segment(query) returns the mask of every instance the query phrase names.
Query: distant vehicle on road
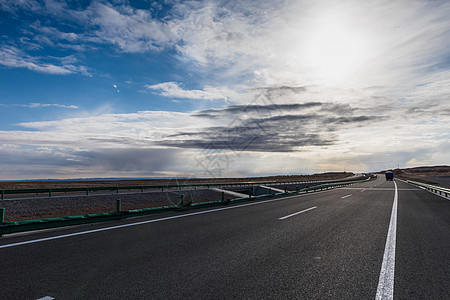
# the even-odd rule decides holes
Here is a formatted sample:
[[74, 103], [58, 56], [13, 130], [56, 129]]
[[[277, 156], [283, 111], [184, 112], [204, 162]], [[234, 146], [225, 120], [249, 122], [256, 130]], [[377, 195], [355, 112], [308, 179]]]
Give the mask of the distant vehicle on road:
[[385, 177], [387, 181], [389, 181], [387, 180], [393, 181], [394, 177], [394, 175], [392, 171], [388, 171], [385, 173]]

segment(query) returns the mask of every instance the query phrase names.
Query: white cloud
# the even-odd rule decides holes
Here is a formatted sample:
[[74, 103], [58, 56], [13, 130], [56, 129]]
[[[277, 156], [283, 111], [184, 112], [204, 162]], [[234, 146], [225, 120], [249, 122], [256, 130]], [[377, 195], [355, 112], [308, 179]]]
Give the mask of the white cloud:
[[39, 72], [52, 74], [63, 75], [74, 73], [80, 73], [87, 76], [91, 76], [88, 72], [86, 67], [82, 66], [76, 66], [73, 64], [65, 62], [65, 58], [59, 59], [62, 61], [62, 65], [57, 65], [42, 61], [44, 59], [37, 57], [33, 57], [25, 53], [19, 49], [15, 47], [11, 46], [4, 46], [0, 48], [0, 64], [8, 67], [21, 68], [26, 68], [30, 70]]
[[83, 34], [77, 34], [73, 32], [63, 32], [54, 27], [46, 26], [41, 24], [41, 22], [37, 21], [31, 25], [30, 26], [30, 30], [31, 28], [43, 36], [39, 36], [40, 39], [47, 39], [45, 43], [52, 45], [54, 44], [49, 40], [52, 39], [63, 40], [67, 42], [73, 43], [77, 42], [84, 37]]
[[71, 105], [55, 104], [37, 103], [29, 103], [31, 104], [27, 104], [19, 105], [23, 107], [34, 108], [39, 108], [54, 107], [72, 109], [78, 109], [79, 107], [75, 105]]
[[116, 147], [120, 148], [134, 146], [151, 146], [154, 142], [162, 140], [164, 137], [178, 132], [181, 127], [194, 130], [209, 125], [209, 121], [203, 120], [193, 117], [186, 113], [182, 113], [159, 111], [144, 111], [140, 112], [127, 114], [101, 114], [97, 116], [87, 117], [70, 118], [54, 121], [30, 122], [17, 124], [25, 128], [33, 129], [33, 131], [27, 131], [11, 132], [5, 131], [0, 133], [1, 140], [10, 142], [15, 141], [19, 144], [39, 145], [50, 144], [54, 146], [73, 144], [74, 147], [103, 147]]
[[[30, 28], [39, 33], [40, 42], [54, 47], [85, 46], [92, 43], [113, 44], [122, 52], [144, 52], [175, 48], [180, 54], [179, 58], [185, 62], [196, 64], [198, 71], [213, 74], [214, 78], [240, 81], [244, 79], [263, 84], [275, 84], [281, 81], [289, 85], [331, 84], [336, 83], [350, 87], [373, 85], [414, 84], [421, 73], [440, 63], [439, 59], [447, 50], [450, 4], [443, 2], [407, 1], [382, 1], [372, 2], [327, 0], [308, 3], [296, 1], [261, 3], [257, 6], [247, 2], [174, 2], [165, 19], [158, 19], [148, 10], [137, 9], [123, 3], [112, 5], [97, 1], [79, 10], [69, 9], [66, 4], [50, 0], [45, 3], [19, 1], [15, 4], [2, 4], [3, 9], [12, 12], [20, 8], [76, 22], [83, 28], [84, 32], [63, 32], [58, 29], [35, 22]], [[30, 68], [45, 70], [45, 65]], [[63, 71], [49, 67], [49, 72]]]
[[308, 4], [303, 1], [289, 1], [282, 3], [271, 3], [270, 8], [259, 8], [255, 9], [253, 5], [243, 2], [226, 5], [211, 2], [194, 5], [190, 2], [185, 4], [179, 3], [176, 7], [180, 13], [180, 17], [170, 20], [178, 38], [177, 48], [187, 62], [197, 63], [203, 72], [211, 72], [216, 79], [252, 79], [261, 84], [310, 85], [314, 84], [329, 85], [337, 84], [342, 87], [355, 88], [377, 85], [388, 86], [396, 85], [409, 86], [417, 84], [423, 74], [430, 71], [430, 67], [443, 63], [441, 59], [448, 49], [449, 31], [450, 20], [446, 17], [450, 11], [450, 5], [446, 3], [432, 3], [420, 1], [383, 1], [373, 2], [347, 1], [318, 1]]
[[186, 90], [182, 89], [178, 83], [174, 82], [165, 82], [160, 84], [152, 85], [146, 85], [146, 88], [150, 90], [158, 91], [160, 95], [167, 97], [179, 98], [196, 99], [210, 100], [235, 98], [238, 94], [230, 89], [224, 88], [220, 88], [206, 87], [202, 90]]
[[110, 5], [98, 3], [94, 3], [89, 8], [89, 13], [93, 16], [89, 21], [89, 25], [100, 28], [94, 32], [97, 41], [117, 45], [123, 52], [141, 52], [161, 49], [169, 45], [173, 44], [176, 38], [170, 29], [170, 25], [153, 19], [151, 13], [145, 10], [135, 9], [128, 6], [122, 6], [114, 7]]
[[[234, 84], [246, 79], [248, 84], [278, 84], [282, 82], [286, 85], [337, 84], [351, 88], [378, 85], [412, 85], [417, 83], [419, 77], [441, 62], [439, 58], [445, 55], [450, 34], [448, 29], [450, 22], [447, 17], [450, 12], [450, 4], [442, 2], [406, 1], [382, 1], [372, 2], [350, 1], [330, 1], [306, 2], [302, 1], [274, 2], [255, 6], [246, 2], [175, 2], [165, 19], [156, 19], [149, 10], [137, 9], [125, 4], [113, 5], [95, 1], [84, 9], [74, 10], [59, 2], [48, 1], [37, 10], [38, 4], [28, 5], [21, 3], [14, 5], [3, 5], [5, 10], [13, 11], [19, 7], [77, 22], [85, 32], [63, 32], [58, 29], [35, 22], [30, 28], [39, 33], [40, 42], [55, 47], [70, 47], [76, 40], [78, 48], [94, 43], [115, 45], [121, 52], [144, 52], [175, 48], [180, 54], [179, 58], [185, 62], [195, 64], [197, 72], [211, 74], [216, 79], [226, 80]], [[44, 65], [28, 66], [35, 70], [54, 72], [74, 71], [67, 67], [62, 69]]]
[[9, 67], [27, 68], [28, 69], [44, 73], [57, 74], [69, 74], [74, 72], [69, 69], [62, 66], [53, 65], [48, 63], [40, 62], [38, 60], [27, 55], [18, 49], [14, 47], [7, 47], [3, 46], [5, 47], [0, 48], [0, 64]]
[[8, 104], [10, 105], [2, 104], [0, 102], [0, 106], [5, 107], [17, 107], [36, 108], [42, 108], [53, 107], [71, 109], [79, 109], [79, 107], [75, 105], [57, 104], [39, 103], [19, 104]]
[[0, 3], [0, 7], [1, 9], [9, 12], [10, 13], [15, 13], [17, 10], [22, 9], [33, 11], [37, 11], [41, 9], [42, 8], [41, 4], [37, 1], [33, 0], [18, 0], [16, 1], [1, 1]]

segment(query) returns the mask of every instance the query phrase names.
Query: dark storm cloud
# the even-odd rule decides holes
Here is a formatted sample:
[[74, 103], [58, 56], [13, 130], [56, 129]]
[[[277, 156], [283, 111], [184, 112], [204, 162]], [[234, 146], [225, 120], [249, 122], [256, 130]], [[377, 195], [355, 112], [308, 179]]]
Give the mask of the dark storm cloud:
[[265, 97], [269, 99], [271, 99], [274, 97], [278, 97], [282, 96], [293, 95], [303, 93], [307, 91], [307, 88], [302, 86], [274, 86], [270, 87], [264, 87], [256, 88], [255, 90], [261, 93], [256, 97]]
[[270, 152], [292, 152], [294, 147], [311, 146], [322, 146], [334, 144], [334, 140], [330, 137], [329, 139], [322, 137], [317, 134], [286, 134], [276, 135], [268, 134], [266, 135], [249, 133], [244, 133], [229, 135], [224, 134], [215, 136], [213, 139], [210, 139], [212, 133], [200, 133], [197, 139], [173, 140], [160, 143], [165, 146], [196, 149], [215, 150], [247, 151]]
[[[195, 131], [183, 131], [167, 136], [167, 139], [161, 141], [160, 145], [172, 147], [198, 149], [214, 149], [238, 151], [281, 152], [299, 151], [299, 148], [307, 146], [325, 146], [335, 144], [337, 140], [336, 131], [345, 128], [358, 127], [386, 119], [382, 117], [367, 115], [355, 115], [359, 110], [347, 105], [317, 102], [302, 103], [257, 105], [235, 105], [220, 109], [210, 109], [199, 112], [193, 115], [199, 117], [216, 118], [221, 116], [231, 120], [227, 126], [218, 126], [205, 128]], [[286, 87], [276, 91], [292, 91]]]
[[304, 92], [307, 90], [306, 87], [296, 86], [281, 86], [277, 87], [273, 87], [259, 88], [259, 90], [264, 90], [268, 92], [266, 93], [287, 93], [285, 92], [298, 93]]
[[267, 113], [281, 111], [285, 111], [298, 110], [315, 107], [321, 107], [324, 105], [319, 102], [309, 102], [302, 104], [285, 104], [253, 105], [233, 105], [228, 107], [224, 109], [212, 109], [204, 110], [194, 114], [194, 116], [199, 117], [205, 117], [214, 118], [221, 115], [226, 115], [239, 113], [256, 114]]
[[262, 115], [262, 114], [269, 115], [276, 112], [286, 111], [290, 111], [294, 110], [298, 111], [311, 108], [324, 106], [321, 102], [316, 102], [312, 101], [305, 103], [287, 103], [289, 104], [281, 103], [285, 99], [291, 99], [306, 91], [306, 87], [290, 86], [277, 86], [273, 87], [265, 87], [255, 88], [256, 94], [254, 97], [254, 103], [247, 105], [233, 105], [223, 109], [210, 109], [201, 111], [193, 115], [199, 117], [214, 118], [222, 116], [226, 117], [227, 115], [239, 113]]
[[358, 116], [354, 117], [342, 117], [326, 118], [324, 123], [331, 124], [339, 125], [342, 124], [356, 124], [366, 123], [372, 121], [381, 121], [386, 119], [386, 117], [370, 116]]

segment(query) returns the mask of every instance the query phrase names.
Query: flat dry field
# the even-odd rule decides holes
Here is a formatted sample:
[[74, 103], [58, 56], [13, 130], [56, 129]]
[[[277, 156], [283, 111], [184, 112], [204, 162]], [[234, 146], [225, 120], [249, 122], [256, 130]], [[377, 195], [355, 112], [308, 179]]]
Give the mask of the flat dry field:
[[[126, 210], [174, 205], [178, 204], [183, 193], [185, 202], [204, 202], [221, 200], [221, 192], [205, 189], [197, 189], [195, 190], [171, 191], [160, 192], [156, 191], [142, 193], [98, 195], [83, 196], [43, 197], [30, 199], [0, 200], [0, 206], [6, 210], [5, 221], [17, 221], [80, 215], [101, 213], [114, 211], [117, 198], [122, 201], [122, 209]], [[20, 189], [86, 187], [104, 187], [154, 185], [164, 185], [212, 183], [254, 182], [277, 181], [281, 182], [287, 181], [328, 180], [345, 178], [353, 175], [353, 173], [345, 173], [327, 173], [311, 175], [280, 176], [245, 178], [189, 179], [157, 180], [153, 179], [145, 180], [110, 180], [88, 181], [35, 181], [13, 182], [0, 182], [0, 189]]]
[[439, 186], [450, 188], [450, 166], [437, 166], [435, 167], [421, 167], [406, 169], [398, 170], [394, 170], [394, 174], [400, 178], [422, 182], [430, 184], [441, 185]]
[[0, 189], [10, 189], [59, 188], [82, 187], [105, 187], [128, 186], [155, 185], [173, 185], [184, 184], [213, 183], [253, 182], [274, 181], [292, 181], [321, 180], [338, 179], [348, 177], [353, 175], [353, 173], [335, 172], [331, 173], [327, 173], [308, 175], [271, 176], [267, 177], [230, 178], [200, 178], [178, 179], [155, 179], [119, 180], [94, 180], [58, 181], [16, 181], [0, 182]]

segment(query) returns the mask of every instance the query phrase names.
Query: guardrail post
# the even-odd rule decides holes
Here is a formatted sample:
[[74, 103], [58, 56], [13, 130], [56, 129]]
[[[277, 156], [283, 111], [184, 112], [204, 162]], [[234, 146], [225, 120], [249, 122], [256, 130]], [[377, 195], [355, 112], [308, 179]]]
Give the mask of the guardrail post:
[[184, 206], [184, 194], [181, 194], [180, 196], [181, 200], [179, 206], [182, 206], [180, 207]]
[[226, 193], [222, 192], [221, 195], [221, 201], [224, 202], [224, 194]]
[[52, 196], [52, 191], [53, 190], [49, 189], [49, 198], [53, 197]]
[[141, 193], [143, 193], [144, 189], [143, 185], [142, 187], [141, 185]]
[[297, 195], [299, 192], [299, 188], [300, 187], [296, 186], [296, 191]]
[[287, 187], [285, 185], [284, 192], [285, 193], [287, 193]]
[[86, 188], [86, 196], [90, 195], [89, 194], [89, 188]]
[[3, 188], [2, 191], [2, 198], [0, 199], [4, 200], [4, 198], [5, 192]]
[[0, 223], [3, 223], [5, 218], [5, 208], [0, 208]]
[[119, 194], [119, 187], [117, 185], [116, 190], [116, 194]]
[[116, 213], [120, 213], [121, 209], [121, 199], [117, 199], [116, 202]]

